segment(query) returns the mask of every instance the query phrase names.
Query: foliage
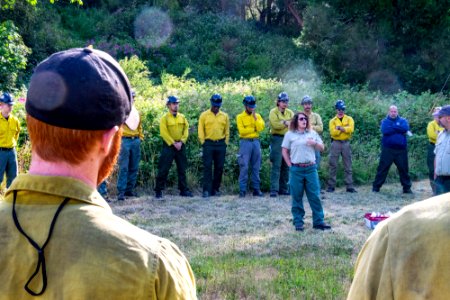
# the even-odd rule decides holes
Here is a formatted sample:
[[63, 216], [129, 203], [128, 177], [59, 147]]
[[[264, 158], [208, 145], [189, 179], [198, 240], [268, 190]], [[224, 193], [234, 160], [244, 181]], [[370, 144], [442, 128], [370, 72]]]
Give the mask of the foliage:
[[448, 91], [450, 87], [444, 85], [450, 66], [450, 18], [448, 13], [450, 9], [448, 1], [416, 1], [398, 2], [369, 0], [364, 2], [335, 1], [329, 2], [311, 1], [304, 13], [304, 27], [299, 43], [307, 48], [318, 67], [329, 80], [350, 83], [368, 83], [371, 88], [393, 93], [403, 89], [416, 93], [428, 90], [438, 92], [444, 88]]
[[[16, 4], [16, 0], [4, 0], [0, 2], [0, 8], [4, 10], [9, 9], [14, 9]], [[26, 0], [25, 2], [32, 6], [36, 6], [38, 4], [38, 0]], [[75, 4], [82, 5], [84, 1], [80, 0], [70, 0], [70, 3]], [[51, 4], [55, 3], [55, 0], [49, 0], [49, 1]]]
[[5, 21], [0, 24], [0, 90], [11, 90], [15, 87], [17, 78], [19, 71], [25, 69], [27, 61], [27, 55], [32, 51], [24, 44], [16, 26], [10, 21]]

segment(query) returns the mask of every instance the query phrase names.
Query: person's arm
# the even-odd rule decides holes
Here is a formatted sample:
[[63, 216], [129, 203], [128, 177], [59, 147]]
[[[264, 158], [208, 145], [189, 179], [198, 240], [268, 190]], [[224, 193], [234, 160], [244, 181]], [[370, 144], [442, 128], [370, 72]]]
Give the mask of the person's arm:
[[348, 134], [352, 134], [354, 131], [354, 121], [352, 117], [346, 116], [348, 119], [348, 125], [347, 123], [344, 127], [343, 125], [344, 131], [342, 131]]
[[205, 141], [205, 115], [202, 113], [200, 116], [198, 124], [198, 138], [201, 144], [203, 145]]
[[20, 126], [20, 122], [17, 118], [17, 130], [14, 138], [17, 144], [18, 140], [20, 133], [21, 128]]
[[313, 125], [312, 128], [315, 131], [319, 134], [321, 134], [323, 131], [323, 123], [321, 118], [320, 115], [316, 114], [314, 114], [316, 122], [317, 123]]
[[161, 250], [158, 257], [158, 261], [156, 273], [156, 277], [154, 283], [154, 289], [155, 295], [152, 295], [152, 299], [168, 299], [172, 300], [185, 299], [197, 299], [195, 277], [187, 259], [186, 258], [176, 245], [167, 240], [162, 240], [161, 245]]
[[175, 141], [174, 140], [171, 136], [168, 130], [167, 124], [167, 120], [166, 115], [164, 115], [161, 120], [160, 123], [160, 134], [161, 138], [165, 141], [168, 146], [169, 146], [173, 145]]
[[186, 117], [183, 116], [184, 120], [184, 126], [182, 135], [181, 140], [182, 143], [185, 144], [186, 144], [188, 138], [189, 132], [189, 124], [186, 118]]
[[264, 120], [262, 118], [260, 114], [256, 114], [256, 118], [255, 123], [257, 133], [258, 132], [260, 132], [264, 130], [265, 126]]
[[283, 122], [283, 120], [280, 120], [276, 114], [276, 110], [272, 110], [269, 115], [269, 119], [270, 127], [274, 129], [275, 130], [282, 130], [286, 128], [286, 122]]
[[366, 242], [358, 256], [355, 268], [355, 272], [353, 280], [347, 299], [350, 300], [373, 299], [381, 299], [385, 300], [393, 299], [393, 290], [391, 274], [391, 263], [388, 250], [389, 248], [389, 237], [388, 226], [383, 226], [384, 224], [379, 224]]
[[435, 143], [437, 136], [437, 132], [435, 130], [433, 125], [434, 121], [432, 121], [428, 123], [427, 128], [427, 135], [430, 141], [434, 141]]
[[245, 127], [243, 120], [244, 116], [242, 115], [238, 115], [236, 118], [236, 120], [238, 131], [240, 135], [241, 136], [245, 136], [251, 134], [255, 132], [255, 128], [253, 126]]
[[329, 126], [330, 136], [331, 138], [335, 138], [339, 136], [341, 133], [341, 131], [337, 129], [336, 128], [335, 118], [334, 118], [329, 121]]
[[386, 118], [387, 119], [383, 119], [381, 123], [381, 130], [382, 134], [388, 136], [397, 133], [393, 126], [393, 122], [389, 120]]
[[230, 132], [230, 122], [228, 114], [226, 114], [226, 118], [225, 131], [225, 140], [227, 146], [229, 144]]
[[288, 167], [291, 167], [292, 163], [291, 164], [289, 149], [282, 147], [282, 156]]

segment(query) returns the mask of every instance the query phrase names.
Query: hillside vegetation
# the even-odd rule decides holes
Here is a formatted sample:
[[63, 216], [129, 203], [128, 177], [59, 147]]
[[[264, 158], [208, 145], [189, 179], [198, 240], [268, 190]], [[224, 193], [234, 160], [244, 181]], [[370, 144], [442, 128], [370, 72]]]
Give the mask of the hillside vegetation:
[[[224, 98], [223, 110], [232, 118], [231, 139], [227, 154], [224, 189], [230, 193], [236, 190], [238, 138], [234, 118], [243, 108], [241, 101], [246, 94], [256, 95], [258, 110], [266, 121], [279, 91], [287, 91], [291, 98], [290, 108], [300, 110], [299, 100], [306, 94], [313, 96], [315, 109], [323, 118], [325, 129], [323, 137], [326, 147], [320, 171], [321, 181], [327, 180], [328, 122], [335, 114], [333, 105], [337, 99], [346, 100], [348, 114], [355, 119], [356, 130], [352, 140], [354, 177], [357, 185], [373, 181], [378, 159], [380, 138], [378, 125], [392, 103], [397, 105], [401, 115], [409, 120], [413, 136], [409, 138], [410, 171], [413, 179], [426, 177], [426, 140], [425, 129], [433, 107], [449, 103], [446, 78], [450, 65], [450, 20], [447, 13], [450, 5], [443, 2], [417, 1], [395, 4], [370, 0], [359, 6], [342, 0], [326, 4], [315, 1], [198, 1], [88, 0], [81, 6], [61, 0], [53, 4], [42, 0], [32, 7], [29, 1], [17, 1], [13, 7], [0, 9], [0, 54], [0, 89], [12, 91], [16, 98], [25, 97], [29, 77], [35, 65], [52, 53], [69, 48], [91, 45], [107, 52], [119, 60], [126, 71], [137, 94], [137, 105], [143, 114], [146, 138], [142, 146], [139, 186], [143, 189], [152, 189], [161, 142], [158, 131], [159, 119], [165, 111], [165, 99], [170, 93], [181, 97], [181, 112], [187, 116], [191, 127], [188, 145], [189, 172], [188, 178], [191, 188], [199, 187], [202, 172], [201, 148], [197, 140], [197, 121], [200, 113], [208, 108], [210, 95], [220, 92]], [[267, 128], [262, 134], [263, 160], [261, 173], [264, 190], [269, 183], [269, 132]], [[25, 128], [20, 140], [20, 161], [22, 173], [28, 169], [30, 147]], [[23, 104], [18, 104], [14, 111], [24, 120]], [[170, 172], [169, 186], [175, 183], [175, 172]], [[394, 179], [397, 175], [392, 171], [388, 180]]]

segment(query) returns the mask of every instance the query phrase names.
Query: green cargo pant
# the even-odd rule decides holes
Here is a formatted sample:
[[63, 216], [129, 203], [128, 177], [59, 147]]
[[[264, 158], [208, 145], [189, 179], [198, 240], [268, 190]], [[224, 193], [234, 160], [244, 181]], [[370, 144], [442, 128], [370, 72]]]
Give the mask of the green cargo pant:
[[284, 137], [277, 135], [272, 135], [271, 139], [270, 150], [270, 160], [272, 164], [270, 178], [270, 191], [288, 193], [288, 187], [287, 183], [289, 178], [289, 168], [282, 157], [281, 145]]

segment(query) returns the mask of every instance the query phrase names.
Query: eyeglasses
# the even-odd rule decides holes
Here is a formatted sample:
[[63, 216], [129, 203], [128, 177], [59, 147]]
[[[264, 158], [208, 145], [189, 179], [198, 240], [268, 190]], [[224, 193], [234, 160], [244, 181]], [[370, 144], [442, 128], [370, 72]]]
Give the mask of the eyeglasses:
[[299, 117], [298, 120], [301, 121], [307, 121], [308, 119], [304, 117]]

